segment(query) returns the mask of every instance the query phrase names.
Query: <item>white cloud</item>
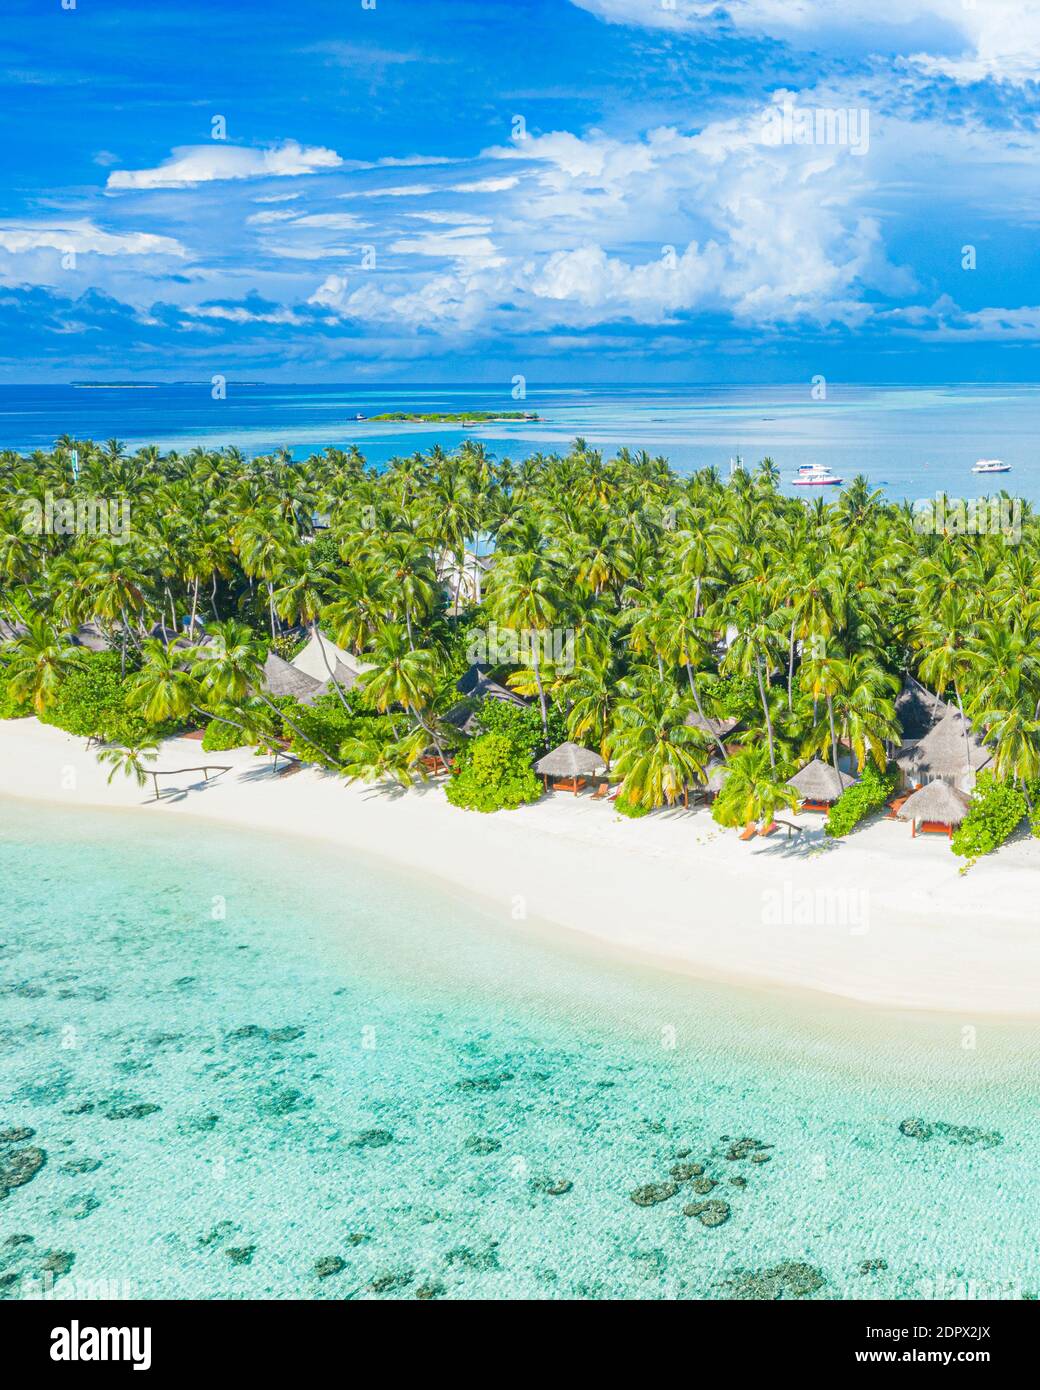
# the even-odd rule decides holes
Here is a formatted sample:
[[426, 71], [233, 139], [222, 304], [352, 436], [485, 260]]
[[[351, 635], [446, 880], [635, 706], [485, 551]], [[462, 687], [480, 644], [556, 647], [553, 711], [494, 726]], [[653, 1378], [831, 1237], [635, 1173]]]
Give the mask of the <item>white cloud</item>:
[[487, 235], [474, 235], [475, 229], [471, 226], [460, 226], [441, 231], [428, 233], [412, 238], [402, 238], [391, 243], [389, 249], [392, 254], [448, 258], [486, 264], [501, 264], [494, 242]]
[[108, 177], [107, 188], [112, 189], [144, 189], [189, 187], [210, 181], [299, 176], [339, 167], [343, 162], [337, 152], [324, 147], [304, 147], [291, 140], [267, 149], [256, 149], [213, 142], [207, 145], [179, 147], [165, 164], [153, 169], [115, 171]]
[[467, 183], [458, 184], [450, 186], [448, 191], [455, 192], [498, 192], [507, 190], [516, 186], [519, 181], [517, 177], [508, 176], [504, 177], [490, 177]]
[[172, 238], [143, 232], [110, 233], [99, 228], [87, 218], [67, 221], [33, 222], [0, 221], [0, 249], [15, 254], [43, 250], [52, 250], [62, 253], [91, 254], [109, 257], [120, 256], [162, 256], [185, 257], [184, 246]]
[[576, 5], [608, 22], [669, 30], [716, 30], [727, 24], [740, 34], [778, 39], [817, 52], [902, 55], [924, 71], [969, 83], [988, 77], [1016, 84], [1040, 79], [1040, 7], [1032, 0], [887, 0], [795, 0], [677, 0], [666, 6], [659, 0], [571, 0]]
[[238, 324], [251, 323], [259, 323], [273, 325], [298, 325], [305, 321], [286, 307], [268, 311], [252, 310], [240, 305], [229, 306], [221, 305], [200, 305], [198, 306], [185, 306], [183, 312], [192, 317], [230, 322]]

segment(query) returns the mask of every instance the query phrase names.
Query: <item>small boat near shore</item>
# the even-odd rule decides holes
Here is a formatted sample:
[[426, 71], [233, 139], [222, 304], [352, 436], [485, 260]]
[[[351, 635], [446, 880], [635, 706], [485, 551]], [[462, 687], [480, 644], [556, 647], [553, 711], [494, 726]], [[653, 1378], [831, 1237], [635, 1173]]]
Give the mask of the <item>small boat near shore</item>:
[[972, 468], [972, 472], [976, 474], [992, 474], [1009, 472], [1012, 466], [998, 459], [979, 459]]
[[843, 479], [835, 474], [825, 466], [817, 464], [801, 465], [793, 481], [794, 486], [817, 486], [840, 485]]

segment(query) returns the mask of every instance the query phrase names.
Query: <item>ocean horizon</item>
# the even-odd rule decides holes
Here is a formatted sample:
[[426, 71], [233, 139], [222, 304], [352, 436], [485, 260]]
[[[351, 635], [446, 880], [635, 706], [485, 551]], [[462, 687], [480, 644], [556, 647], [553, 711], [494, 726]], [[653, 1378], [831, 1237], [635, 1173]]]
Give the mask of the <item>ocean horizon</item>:
[[[792, 491], [792, 478], [804, 464], [822, 464], [847, 481], [860, 472], [891, 501], [926, 499], [942, 491], [953, 497], [975, 497], [1001, 490], [1030, 502], [1040, 501], [1040, 466], [1035, 441], [1040, 435], [1040, 387], [1020, 384], [927, 386], [802, 384], [786, 386], [527, 386], [526, 394], [515, 399], [509, 385], [291, 385], [227, 382], [225, 399], [214, 399], [210, 382], [175, 384], [0, 386], [0, 447], [24, 453], [49, 449], [60, 435], [101, 441], [117, 437], [130, 451], [151, 444], [165, 451], [237, 446], [248, 457], [287, 448], [298, 459], [328, 447], [358, 446], [370, 464], [381, 467], [395, 457], [439, 447], [451, 451], [468, 439], [481, 441], [494, 456], [519, 461], [535, 453], [562, 452], [578, 436], [608, 456], [621, 447], [663, 456], [682, 474], [713, 465], [725, 474], [738, 458], [751, 468], [768, 455], [780, 469], [782, 490]], [[495, 422], [470, 428], [354, 419], [401, 410], [420, 412], [535, 411], [537, 421]], [[971, 471], [979, 458], [1001, 458], [1011, 471], [982, 480]], [[835, 487], [807, 492], [835, 496]]]

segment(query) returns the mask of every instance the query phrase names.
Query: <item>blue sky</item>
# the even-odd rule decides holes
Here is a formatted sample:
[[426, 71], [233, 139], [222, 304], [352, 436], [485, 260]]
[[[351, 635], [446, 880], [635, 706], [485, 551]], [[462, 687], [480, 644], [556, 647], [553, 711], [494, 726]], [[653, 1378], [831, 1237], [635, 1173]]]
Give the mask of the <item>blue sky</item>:
[[694, 0], [374, 0], [298, 0], [271, 13], [255, 0], [144, 5], [135, 0], [6, 1], [0, 81], [9, 137], [0, 148], [0, 378], [10, 380], [231, 378], [297, 381], [529, 381], [795, 382], [817, 374], [848, 381], [1031, 380], [1039, 374], [1040, 2], [1036, 0]]

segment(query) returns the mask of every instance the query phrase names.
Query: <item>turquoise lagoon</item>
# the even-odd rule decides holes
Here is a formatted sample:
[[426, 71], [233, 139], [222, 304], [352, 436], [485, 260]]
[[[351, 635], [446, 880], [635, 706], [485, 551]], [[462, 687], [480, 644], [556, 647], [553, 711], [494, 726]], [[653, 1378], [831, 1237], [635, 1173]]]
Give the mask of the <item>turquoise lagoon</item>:
[[[253, 835], [156, 813], [86, 813], [0, 801], [0, 1129], [35, 1129], [0, 1148], [0, 1172], [31, 1147], [46, 1151], [44, 1166], [0, 1200], [0, 1292], [9, 1297], [99, 1292], [151, 1298], [610, 1298], [1034, 1296], [1040, 1289], [1036, 1229], [1040, 1201], [1037, 1036], [1031, 1025], [878, 1013], [795, 996], [711, 986], [603, 955], [584, 944], [499, 917], [446, 889], [302, 840]], [[684, 1181], [672, 1198], [641, 1207], [629, 1195], [682, 1163], [701, 1165], [732, 1214], [713, 1229], [682, 1209], [707, 1199]]]

